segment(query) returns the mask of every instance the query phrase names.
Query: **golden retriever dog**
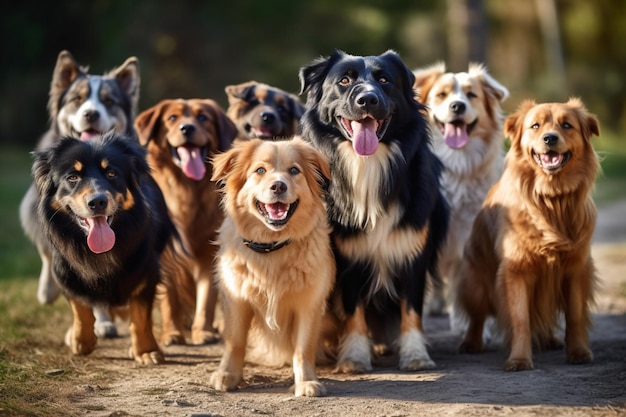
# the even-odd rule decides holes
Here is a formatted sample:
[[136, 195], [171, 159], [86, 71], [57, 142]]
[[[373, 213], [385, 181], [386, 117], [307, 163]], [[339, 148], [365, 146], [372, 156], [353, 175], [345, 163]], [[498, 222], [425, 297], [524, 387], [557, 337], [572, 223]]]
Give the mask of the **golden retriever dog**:
[[135, 126], [140, 142], [148, 151], [148, 161], [152, 169], [152, 175], [163, 193], [168, 210], [183, 243], [174, 257], [164, 257], [162, 265], [166, 272], [164, 281], [159, 290], [162, 324], [161, 340], [166, 345], [185, 343], [184, 328], [191, 323], [191, 342], [196, 345], [216, 342], [220, 338], [214, 324], [218, 292], [214, 285], [215, 254], [218, 248], [213, 242], [223, 217], [215, 182], [211, 180], [212, 168], [210, 157], [229, 148], [237, 133], [236, 127], [217, 103], [210, 99], [167, 99], [137, 115]]
[[220, 391], [233, 390], [242, 380], [247, 341], [251, 344], [248, 354], [265, 350], [263, 362], [276, 364], [293, 363], [295, 396], [320, 396], [326, 393], [325, 387], [318, 381], [315, 371], [315, 359], [327, 298], [335, 282], [335, 263], [330, 244], [330, 228], [323, 199], [324, 186], [330, 180], [330, 169], [327, 161], [319, 152], [296, 136], [292, 140], [275, 141], [255, 139], [235, 144], [231, 150], [215, 157], [213, 179], [221, 183], [226, 217], [219, 231], [218, 273], [226, 326], [223, 334], [225, 347], [219, 368], [211, 375], [211, 386]]
[[453, 308], [454, 295], [450, 293], [455, 286], [450, 281], [456, 274], [462, 258], [464, 245], [470, 233], [473, 221], [480, 208], [489, 189], [501, 177], [504, 155], [504, 137], [502, 129], [504, 117], [501, 104], [509, 95], [508, 90], [488, 74], [484, 65], [472, 62], [466, 72], [447, 72], [444, 62], [426, 68], [414, 70], [416, 80], [414, 85], [419, 101], [427, 106], [434, 152], [445, 165], [441, 180], [444, 193], [450, 207], [450, 223], [445, 244], [440, 253], [438, 268], [442, 281], [434, 286], [427, 306], [431, 314], [443, 314], [449, 306], [451, 328], [457, 335], [463, 331], [464, 324]]
[[255, 81], [250, 81], [242, 83], [226, 86], [225, 91], [228, 99], [229, 105], [226, 111], [228, 116], [233, 120], [239, 130], [238, 140], [245, 140], [255, 138], [265, 139], [280, 138], [286, 138], [294, 136], [298, 131], [299, 120], [304, 112], [304, 107], [298, 96], [289, 93], [279, 88]]
[[593, 359], [588, 340], [588, 329], [591, 325], [590, 310], [596, 278], [590, 247], [596, 219], [596, 209], [590, 194], [600, 165], [591, 143], [591, 135], [599, 135], [599, 123], [595, 116], [589, 113], [579, 98], [572, 98], [565, 103], [537, 104], [530, 100], [522, 103], [517, 111], [505, 120], [504, 129], [511, 140], [511, 147], [505, 159], [505, 169], [501, 178], [491, 189], [475, 221], [466, 247], [459, 275], [458, 304], [469, 317], [469, 328], [460, 346], [460, 351], [472, 353], [482, 350], [482, 331], [486, 316], [495, 316], [510, 351], [503, 368], [509, 372], [533, 369], [532, 349], [533, 343], [540, 349], [560, 349], [564, 344], [555, 336], [561, 312], [565, 320], [565, 343], [567, 363], [590, 363]]

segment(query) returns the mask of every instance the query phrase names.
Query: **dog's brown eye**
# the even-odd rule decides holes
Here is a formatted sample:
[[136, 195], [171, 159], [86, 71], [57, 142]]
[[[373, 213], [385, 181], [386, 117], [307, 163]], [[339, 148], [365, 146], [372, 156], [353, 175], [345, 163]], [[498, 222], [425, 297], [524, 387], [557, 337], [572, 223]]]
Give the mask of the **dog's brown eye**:
[[539, 123], [534, 123], [535, 124], [531, 125], [531, 128], [536, 130], [537, 129], [539, 128]]
[[206, 115], [202, 114], [201, 114], [197, 116], [197, 120], [201, 122], [205, 122], [209, 119], [208, 118]]
[[256, 169], [256, 173], [260, 175], [264, 174], [266, 171], [266, 169], [262, 167], [260, 167]]
[[477, 98], [478, 96], [474, 92], [470, 91], [466, 94], [467, 97], [471, 99], [473, 98]]
[[67, 181], [74, 183], [78, 181], [79, 180], [79, 176], [76, 174], [69, 174], [67, 177]]
[[572, 127], [572, 125], [567, 122], [563, 122], [562, 127], [565, 129], [571, 129]]
[[348, 77], [344, 77], [340, 79], [339, 84], [344, 85], [349, 85], [350, 83], [350, 79]]
[[300, 170], [296, 167], [292, 167], [289, 169], [289, 173], [292, 175], [296, 175], [300, 173]]
[[174, 122], [177, 118], [177, 116], [175, 115], [170, 115], [168, 118], [168, 119], [170, 122]]
[[110, 98], [106, 98], [106, 99], [102, 101], [104, 102], [105, 106], [110, 107], [114, 105], [115, 104], [114, 100]]
[[118, 175], [117, 174], [116, 172], [112, 170], [108, 170], [106, 173], [107, 178], [114, 178]]
[[442, 99], [446, 97], [447, 95], [447, 93], [445, 92], [441, 92], [436, 95], [438, 99], [439, 98]]

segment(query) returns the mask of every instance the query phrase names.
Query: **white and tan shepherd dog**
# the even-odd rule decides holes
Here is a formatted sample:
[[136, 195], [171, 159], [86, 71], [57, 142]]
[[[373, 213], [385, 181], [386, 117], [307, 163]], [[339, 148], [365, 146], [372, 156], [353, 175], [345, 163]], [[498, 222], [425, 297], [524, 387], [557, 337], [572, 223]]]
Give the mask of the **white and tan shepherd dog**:
[[450, 207], [450, 225], [445, 245], [441, 251], [438, 269], [445, 286], [435, 286], [428, 305], [431, 314], [442, 314], [449, 304], [452, 332], [459, 333], [463, 331], [464, 324], [452, 307], [454, 277], [461, 261], [464, 244], [470, 234], [472, 223], [489, 189], [501, 176], [504, 155], [503, 114], [500, 103], [508, 97], [508, 90], [489, 75], [484, 65], [474, 63], [470, 64], [467, 72], [446, 72], [445, 63], [438, 63], [430, 67], [414, 70], [416, 80], [414, 85], [419, 101], [427, 106], [434, 152], [444, 164], [442, 186]]

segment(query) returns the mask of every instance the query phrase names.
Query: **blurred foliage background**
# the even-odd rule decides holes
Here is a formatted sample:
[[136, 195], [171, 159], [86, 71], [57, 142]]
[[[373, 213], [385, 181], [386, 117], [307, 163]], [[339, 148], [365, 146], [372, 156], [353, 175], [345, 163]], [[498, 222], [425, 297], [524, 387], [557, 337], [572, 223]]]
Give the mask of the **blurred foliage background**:
[[255, 79], [295, 93], [299, 92], [298, 69], [314, 59], [340, 49], [355, 55], [377, 55], [388, 49], [396, 50], [411, 69], [444, 60], [452, 71], [467, 69], [468, 61], [483, 61], [496, 79], [509, 88], [511, 96], [504, 104], [506, 112], [512, 112], [523, 98], [534, 98], [540, 101], [563, 101], [572, 96], [580, 96], [590, 110], [599, 116], [603, 134], [608, 131], [617, 136], [626, 131], [626, 3], [622, 0], [341, 0], [290, 1], [286, 0], [173, 1], [151, 0], [67, 0], [43, 2], [26, 1], [4, 4], [0, 22], [0, 42], [4, 58], [0, 70], [0, 145], [9, 144], [32, 147], [49, 125], [46, 105], [52, 72], [59, 52], [67, 48], [81, 65], [89, 65], [92, 73], [101, 74], [119, 65], [130, 55], [140, 59], [141, 79], [140, 111], [165, 98], [211, 97], [226, 107], [225, 86]]

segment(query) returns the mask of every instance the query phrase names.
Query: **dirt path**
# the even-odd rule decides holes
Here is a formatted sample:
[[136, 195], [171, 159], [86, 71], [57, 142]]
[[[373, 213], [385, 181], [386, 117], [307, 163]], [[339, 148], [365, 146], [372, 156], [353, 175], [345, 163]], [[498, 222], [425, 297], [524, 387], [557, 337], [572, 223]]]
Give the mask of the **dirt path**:
[[430, 352], [437, 365], [436, 370], [413, 373], [399, 372], [392, 364], [380, 364], [373, 373], [354, 376], [333, 374], [330, 369], [320, 369], [318, 374], [328, 390], [328, 396], [321, 398], [295, 398], [289, 392], [291, 369], [271, 369], [248, 365], [245, 370], [246, 386], [232, 393], [218, 393], [208, 386], [209, 375], [218, 365], [222, 346], [204, 347], [175, 347], [166, 349], [168, 364], [157, 367], [144, 367], [136, 365], [124, 355], [129, 343], [128, 337], [100, 342], [96, 350], [90, 357], [89, 368], [99, 372], [104, 369], [110, 376], [110, 382], [105, 385], [84, 385], [72, 388], [70, 393], [74, 406], [92, 416], [408, 416], [562, 416], [585, 417], [626, 415], [626, 202], [620, 202], [601, 208], [593, 251], [601, 281], [595, 317], [595, 326], [590, 337], [595, 360], [591, 365], [566, 365], [563, 351], [544, 352], [535, 355], [535, 370], [509, 374], [500, 370], [506, 354], [496, 345], [490, 346], [487, 352], [479, 355], [462, 355], [457, 353], [458, 338], [450, 334], [446, 318], [429, 318], [425, 323], [427, 336], [431, 342]]

